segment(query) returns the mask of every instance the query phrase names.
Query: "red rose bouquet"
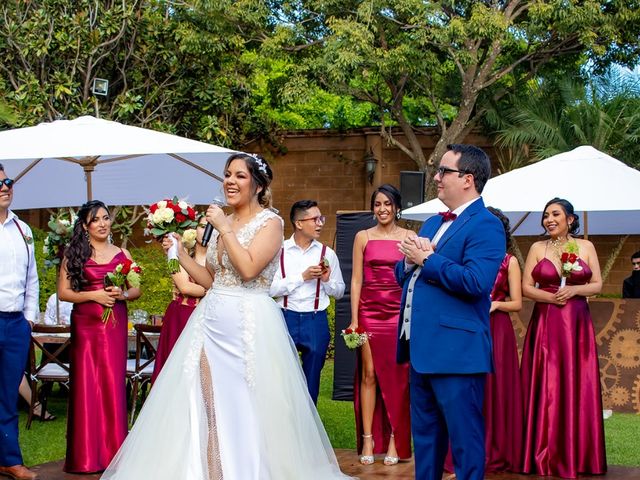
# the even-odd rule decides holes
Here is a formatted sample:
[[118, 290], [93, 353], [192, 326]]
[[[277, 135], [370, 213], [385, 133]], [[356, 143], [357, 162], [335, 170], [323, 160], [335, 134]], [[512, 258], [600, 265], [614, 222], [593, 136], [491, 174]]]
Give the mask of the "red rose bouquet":
[[350, 349], [355, 349], [361, 346], [366, 343], [371, 334], [366, 332], [360, 325], [354, 330], [350, 328], [341, 331], [341, 335], [343, 338], [346, 346]]
[[[141, 279], [142, 269], [138, 264], [128, 259], [123, 262], [118, 264], [114, 270], [106, 274], [104, 280], [105, 287], [110, 286], [118, 287], [123, 290], [130, 288], [139, 288]], [[105, 324], [109, 318], [113, 316], [113, 311], [111, 307], [105, 307], [102, 316], [102, 320]]]
[[562, 252], [560, 257], [561, 263], [561, 280], [560, 289], [566, 285], [567, 278], [575, 271], [581, 271], [582, 267], [578, 261], [579, 257], [578, 256], [579, 249], [576, 241], [571, 241], [566, 244], [565, 251]]
[[[174, 196], [173, 199], [166, 199], [155, 203], [150, 206], [148, 210], [147, 220], [147, 226], [145, 230], [145, 234], [154, 236], [159, 239], [172, 232], [183, 234], [185, 230], [197, 227], [196, 212], [192, 206]], [[178, 244], [172, 236], [173, 245], [167, 253], [168, 259], [168, 267], [170, 273], [177, 273], [180, 269], [178, 258]]]

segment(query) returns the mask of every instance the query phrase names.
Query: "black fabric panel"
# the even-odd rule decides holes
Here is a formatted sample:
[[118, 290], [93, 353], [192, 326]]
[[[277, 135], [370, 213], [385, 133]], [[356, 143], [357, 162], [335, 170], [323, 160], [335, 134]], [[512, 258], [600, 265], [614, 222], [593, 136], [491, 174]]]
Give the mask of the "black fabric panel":
[[350, 292], [352, 269], [352, 254], [355, 235], [358, 231], [372, 227], [376, 224], [371, 211], [361, 212], [337, 213], [337, 220], [335, 250], [340, 262], [341, 269], [346, 287], [344, 296], [336, 302], [335, 327], [335, 354], [333, 388], [333, 400], [353, 401], [353, 387], [355, 363], [355, 352], [347, 349], [340, 336], [341, 330], [347, 328], [351, 321]]

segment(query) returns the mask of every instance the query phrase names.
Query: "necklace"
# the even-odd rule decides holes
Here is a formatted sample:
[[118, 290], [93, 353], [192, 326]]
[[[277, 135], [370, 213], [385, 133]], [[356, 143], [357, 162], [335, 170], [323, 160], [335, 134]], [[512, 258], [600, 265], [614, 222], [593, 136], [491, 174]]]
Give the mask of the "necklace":
[[569, 242], [569, 237], [560, 236], [555, 239], [549, 239], [549, 243], [552, 248], [553, 253], [559, 258], [562, 256], [564, 246]]

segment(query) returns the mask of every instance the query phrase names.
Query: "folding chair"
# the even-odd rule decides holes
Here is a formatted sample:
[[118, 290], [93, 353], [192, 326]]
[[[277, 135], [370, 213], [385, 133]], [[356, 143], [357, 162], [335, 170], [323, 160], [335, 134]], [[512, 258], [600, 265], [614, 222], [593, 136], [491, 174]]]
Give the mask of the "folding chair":
[[[44, 414], [47, 410], [47, 403], [48, 397], [54, 383], [58, 383], [69, 389], [69, 364], [62, 361], [61, 357], [67, 352], [71, 344], [70, 333], [70, 325], [60, 325], [52, 326], [35, 324], [32, 329], [29, 353], [29, 381], [31, 389], [31, 398], [26, 426], [28, 430], [33, 420], [35, 408], [39, 400], [41, 408], [41, 421], [44, 421]], [[46, 349], [45, 345], [56, 345], [53, 351]]]
[[135, 420], [137, 403], [139, 392], [143, 404], [146, 396], [145, 388], [150, 382], [154, 367], [158, 338], [161, 328], [159, 325], [135, 324], [134, 328], [136, 332], [136, 350], [135, 359], [131, 359], [127, 360], [127, 376], [131, 385], [131, 400], [130, 425], [132, 426]]

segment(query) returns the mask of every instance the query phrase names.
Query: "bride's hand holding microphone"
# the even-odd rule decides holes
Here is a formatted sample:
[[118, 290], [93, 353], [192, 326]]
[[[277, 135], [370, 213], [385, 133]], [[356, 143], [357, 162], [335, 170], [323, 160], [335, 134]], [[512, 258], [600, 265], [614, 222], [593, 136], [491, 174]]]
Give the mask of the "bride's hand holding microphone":
[[203, 246], [207, 246], [214, 228], [219, 232], [219, 237], [222, 238], [227, 234], [233, 232], [231, 226], [225, 213], [219, 204], [213, 203], [208, 208], [205, 215], [207, 222], [203, 236], [202, 243]]

